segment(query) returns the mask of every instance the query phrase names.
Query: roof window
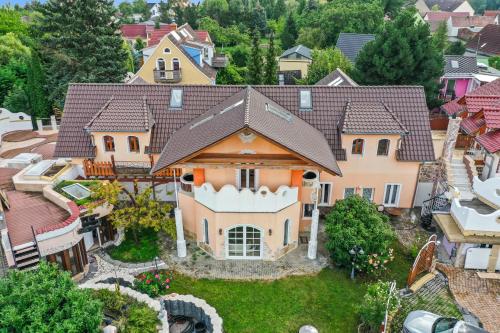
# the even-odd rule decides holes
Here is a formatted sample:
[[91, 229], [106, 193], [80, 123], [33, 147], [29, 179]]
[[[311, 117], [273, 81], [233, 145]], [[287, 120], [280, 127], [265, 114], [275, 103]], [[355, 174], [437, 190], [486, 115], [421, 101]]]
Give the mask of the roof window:
[[182, 107], [183, 99], [183, 90], [181, 89], [172, 89], [171, 92], [170, 103], [170, 107], [173, 108], [180, 108]]
[[171, 33], [174, 38], [178, 41], [182, 40], [181, 39], [179, 35], [178, 36], [177, 32], [173, 31]]
[[307, 109], [312, 109], [312, 105], [311, 92], [310, 90], [300, 90], [299, 96], [300, 108], [300, 109], [304, 109], [309, 110]]
[[451, 60], [451, 64], [452, 68], [459, 68], [459, 66], [458, 61], [455, 60]]
[[243, 104], [244, 101], [243, 100], [239, 100], [239, 101], [235, 103], [228, 107], [227, 107], [221, 111], [220, 110], [220, 114], [223, 114], [233, 109], [242, 104]]
[[190, 126], [190, 129], [192, 129], [201, 125], [209, 121], [214, 118], [214, 115], [211, 115], [207, 117], [198, 121]]
[[266, 111], [267, 111], [287, 121], [287, 122], [291, 122], [292, 118], [292, 114], [284, 110], [279, 109], [267, 103], [265, 105]]
[[341, 77], [337, 77], [337, 78], [333, 80], [333, 81], [328, 84], [328, 86], [338, 86], [344, 81]]

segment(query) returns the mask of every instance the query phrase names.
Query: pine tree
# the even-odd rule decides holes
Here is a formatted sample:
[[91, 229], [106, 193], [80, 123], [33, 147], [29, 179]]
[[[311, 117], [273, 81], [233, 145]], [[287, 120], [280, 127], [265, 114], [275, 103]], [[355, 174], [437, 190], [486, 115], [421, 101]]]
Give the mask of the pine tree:
[[264, 83], [266, 84], [273, 85], [277, 83], [277, 68], [278, 66], [276, 58], [276, 49], [274, 43], [274, 33], [271, 33], [269, 41], [269, 47], [266, 55], [265, 72]]
[[257, 85], [262, 84], [263, 80], [263, 63], [262, 56], [260, 48], [260, 42], [259, 33], [256, 29], [252, 29], [252, 49], [248, 65], [247, 64], [248, 72], [248, 83], [250, 84]]
[[26, 93], [30, 106], [32, 119], [34, 123], [37, 118], [45, 118], [49, 116], [50, 112], [49, 103], [47, 99], [47, 95], [44, 89], [45, 85], [45, 79], [38, 54], [33, 50], [28, 67], [27, 74], [27, 82]]
[[41, 54], [46, 65], [48, 90], [51, 94], [50, 98], [57, 106], [62, 107], [68, 83], [73, 82], [96, 82], [101, 83], [121, 82], [126, 74], [127, 51], [122, 47], [122, 40], [118, 30], [118, 22], [114, 19], [115, 11], [112, 0], [49, 0], [39, 7], [42, 13], [39, 19], [38, 26], [43, 35], [41, 42], [42, 46]]
[[298, 36], [298, 32], [294, 17], [292, 13], [289, 13], [289, 14], [285, 23], [285, 26], [283, 31], [281, 35], [281, 44], [283, 49], [288, 49], [294, 46], [297, 38]]

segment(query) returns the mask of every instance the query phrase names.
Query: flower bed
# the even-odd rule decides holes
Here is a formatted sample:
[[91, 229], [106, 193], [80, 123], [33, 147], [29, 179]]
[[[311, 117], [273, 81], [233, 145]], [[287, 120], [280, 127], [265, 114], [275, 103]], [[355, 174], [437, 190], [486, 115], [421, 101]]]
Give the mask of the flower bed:
[[62, 195], [67, 198], [73, 201], [79, 206], [84, 206], [88, 204], [89, 203], [94, 201], [94, 200], [91, 195], [89, 197], [77, 200], [73, 197], [61, 189], [63, 188], [70, 185], [77, 183], [89, 189], [90, 190], [94, 187], [98, 186], [101, 183], [98, 181], [82, 181], [68, 180], [64, 180], [60, 182], [54, 187], [54, 190]]
[[165, 294], [170, 287], [171, 282], [173, 277], [173, 273], [164, 271], [152, 271], [139, 274], [134, 281], [134, 285], [135, 289], [139, 291], [147, 294], [152, 297], [154, 297]]

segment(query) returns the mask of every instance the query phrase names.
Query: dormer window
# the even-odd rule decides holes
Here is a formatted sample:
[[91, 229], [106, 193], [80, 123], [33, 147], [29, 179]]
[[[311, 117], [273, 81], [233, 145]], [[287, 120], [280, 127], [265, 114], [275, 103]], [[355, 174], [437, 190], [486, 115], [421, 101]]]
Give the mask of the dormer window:
[[354, 140], [353, 139], [352, 150], [352, 154], [356, 154], [360, 155], [364, 152], [363, 151], [364, 140], [359, 138]]
[[104, 148], [106, 152], [114, 152], [115, 150], [115, 146], [113, 137], [107, 135], [103, 137], [104, 144]]
[[181, 89], [173, 89], [171, 90], [170, 107], [173, 108], [180, 108], [182, 107], [183, 99], [183, 90]]
[[312, 109], [312, 105], [311, 92], [310, 90], [300, 90], [299, 96], [300, 108], [302, 110], [310, 110]]
[[171, 52], [170, 48], [165, 48], [163, 53], [166, 54], [170, 54]]

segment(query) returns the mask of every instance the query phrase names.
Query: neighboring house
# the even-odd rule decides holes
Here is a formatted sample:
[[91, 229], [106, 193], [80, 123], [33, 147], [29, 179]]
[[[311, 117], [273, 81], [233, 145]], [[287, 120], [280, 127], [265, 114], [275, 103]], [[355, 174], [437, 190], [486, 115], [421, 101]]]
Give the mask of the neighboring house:
[[440, 24], [444, 22], [445, 26], [446, 25], [449, 18], [453, 16], [458, 17], [467, 17], [469, 14], [466, 12], [453, 12], [435, 11], [431, 11], [426, 13], [423, 19], [429, 26], [432, 33], [436, 31], [439, 27]]
[[134, 24], [125, 24], [120, 27], [122, 37], [133, 45], [138, 38], [142, 39], [146, 45], [149, 45], [149, 42], [152, 37], [157, 38], [160, 30], [162, 33], [160, 38], [167, 33], [176, 29], [177, 27], [176, 23], [168, 24], [160, 23], [160, 29], [155, 29], [155, 21], [147, 21], [143, 22]]
[[312, 51], [308, 48], [302, 45], [298, 45], [283, 52], [279, 58], [278, 63], [278, 81], [279, 85], [295, 85], [295, 79], [301, 79], [307, 76], [309, 66], [312, 62]]
[[255, 259], [274, 260], [309, 240], [311, 249], [316, 245], [319, 208], [329, 209], [337, 200], [356, 194], [387, 208], [397, 209], [412, 208], [421, 163], [435, 160], [423, 87], [397, 86], [344, 87], [312, 86], [196, 86], [100, 84], [73, 84], [69, 87], [55, 154], [72, 160], [72, 164], [83, 167], [86, 178], [101, 179], [137, 179], [141, 186], [169, 186], [175, 195], [178, 253], [183, 256], [184, 234], [217, 259]]
[[160, 4], [158, 3], [148, 3], [148, 7], [150, 11], [150, 19], [153, 20], [158, 19], [161, 15]]
[[468, 1], [460, 0], [418, 0], [415, 5], [415, 6], [423, 17], [427, 12], [434, 10], [432, 9], [437, 7], [439, 11], [452, 12], [466, 12], [470, 15], [474, 15], [474, 10]]
[[500, 269], [500, 226], [498, 222], [500, 215], [500, 198], [498, 194], [500, 186], [500, 79], [482, 86], [453, 102], [456, 106], [445, 105], [445, 110], [457, 118], [450, 119], [445, 146], [443, 158], [446, 168], [447, 182], [454, 187], [448, 191], [451, 198], [451, 206], [441, 206], [434, 215], [434, 219], [444, 233], [443, 242], [444, 248], [450, 256], [456, 266], [471, 269], [485, 269], [490, 272]]
[[344, 33], [342, 31], [339, 35], [336, 46], [344, 55], [346, 57], [351, 61], [351, 63], [355, 64], [357, 56], [363, 47], [369, 42], [375, 40], [375, 35], [371, 34]]
[[477, 54], [478, 60], [484, 64], [488, 63], [487, 58], [494, 56], [500, 56], [500, 25], [490, 24], [486, 26], [477, 34], [466, 44], [467, 53]]
[[444, 55], [445, 63], [444, 74], [441, 78], [441, 83], [443, 87], [440, 92], [440, 98], [449, 101], [463, 96], [477, 87], [479, 83], [474, 81], [474, 75], [479, 73], [479, 70], [476, 57], [470, 56], [464, 56]]
[[453, 16], [448, 19], [447, 24], [448, 38], [452, 41], [458, 40], [459, 31], [463, 29], [473, 33], [477, 33], [481, 31], [487, 25], [495, 23], [495, 17], [483, 16], [475, 16], [459, 17]]
[[348, 75], [339, 68], [338, 68], [326, 76], [322, 79], [318, 81], [315, 85], [338, 86], [348, 86], [357, 87], [358, 85], [355, 81], [351, 79]]
[[196, 32], [187, 24], [185, 24], [170, 32], [168, 28], [155, 30], [148, 42], [148, 47], [143, 50], [143, 55], [144, 63], [135, 76], [129, 83], [145, 82], [150, 83], [206, 84], [215, 84], [217, 70], [226, 66], [228, 61], [224, 55], [219, 55], [215, 54], [215, 47], [206, 31]]

